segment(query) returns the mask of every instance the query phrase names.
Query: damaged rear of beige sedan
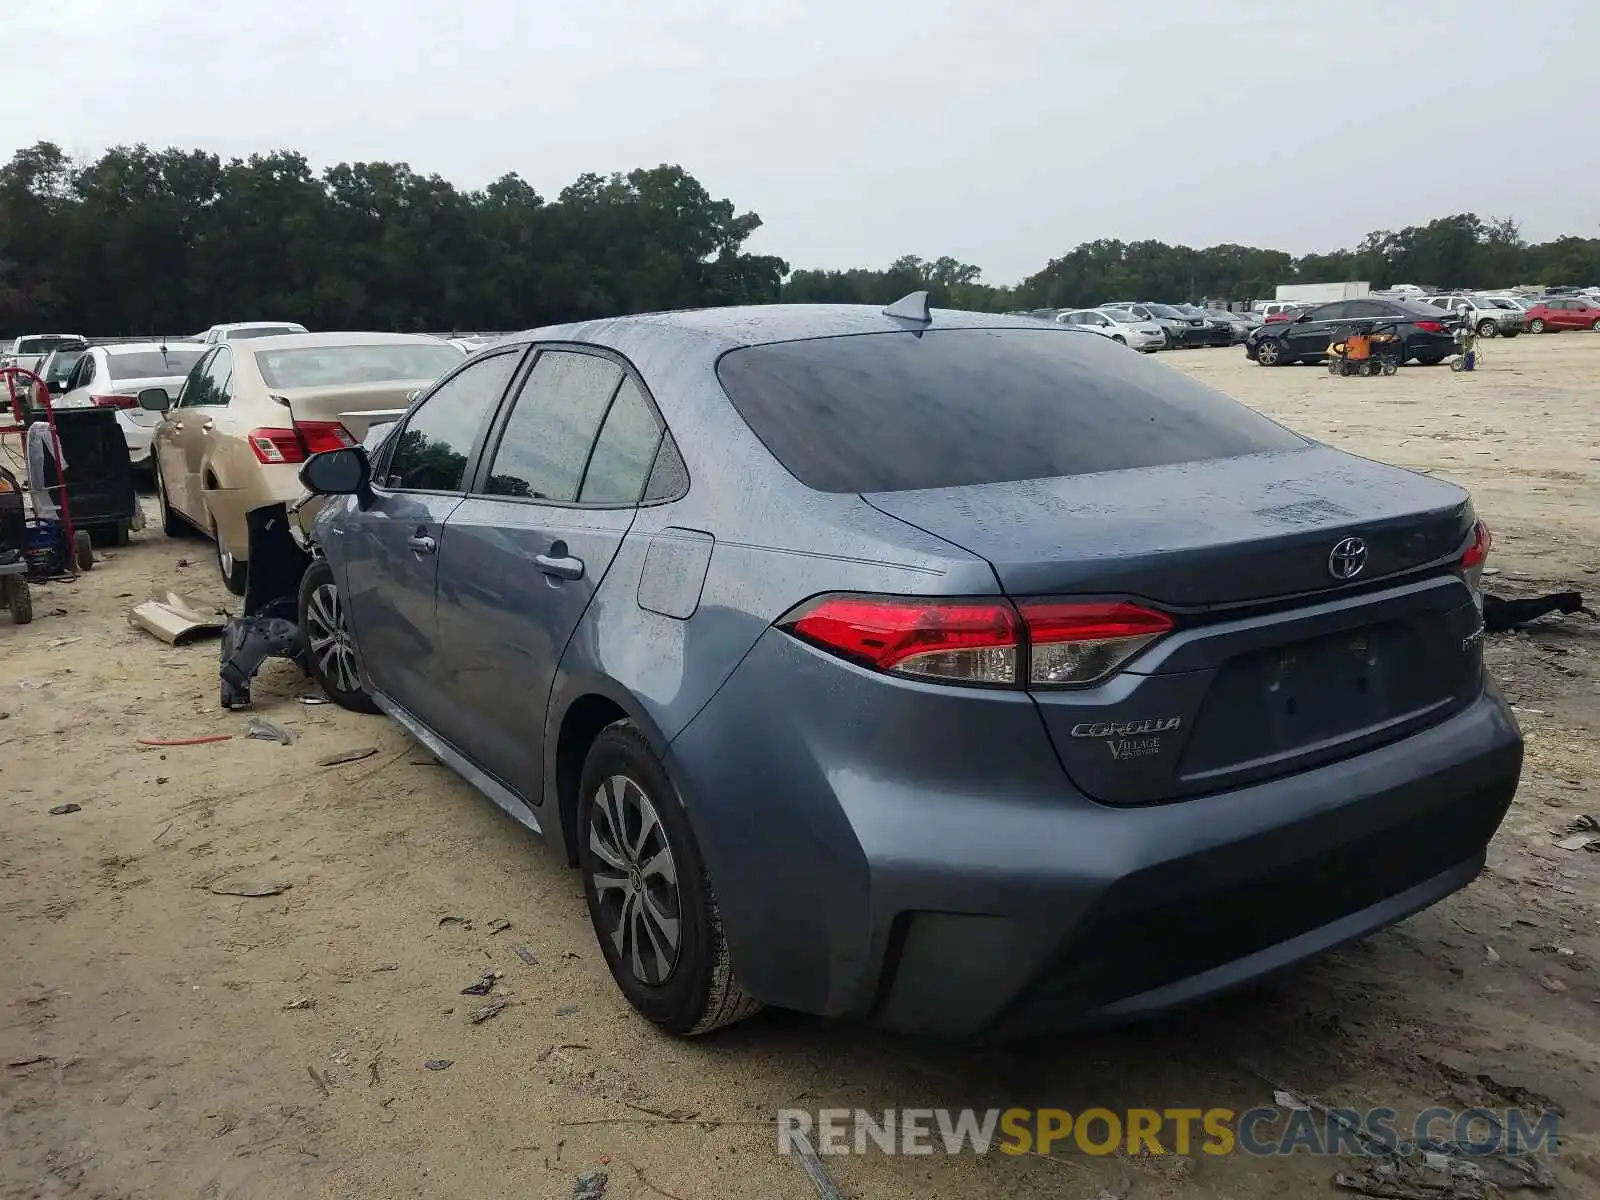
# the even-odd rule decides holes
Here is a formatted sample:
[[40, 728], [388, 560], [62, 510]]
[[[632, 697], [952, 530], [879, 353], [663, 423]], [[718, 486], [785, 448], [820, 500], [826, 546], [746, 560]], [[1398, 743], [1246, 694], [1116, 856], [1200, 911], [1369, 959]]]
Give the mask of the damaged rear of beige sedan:
[[165, 414], [153, 435], [152, 460], [164, 531], [170, 536], [197, 530], [214, 540], [217, 564], [229, 591], [244, 596], [249, 576], [251, 511], [292, 502], [303, 494], [296, 472], [313, 452], [358, 444], [371, 424], [394, 419], [404, 411], [412, 394], [461, 361], [464, 352], [441, 339], [423, 334], [355, 333], [309, 333], [217, 344], [191, 370], [175, 402], [160, 388], [139, 393], [140, 407]]

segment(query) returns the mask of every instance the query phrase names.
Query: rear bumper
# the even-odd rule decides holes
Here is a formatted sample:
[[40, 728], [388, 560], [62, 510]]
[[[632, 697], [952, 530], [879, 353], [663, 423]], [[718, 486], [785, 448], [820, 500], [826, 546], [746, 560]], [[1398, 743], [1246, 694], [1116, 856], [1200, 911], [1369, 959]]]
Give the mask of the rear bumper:
[[[957, 689], [884, 682], [769, 632], [729, 682], [669, 748], [668, 769], [684, 794], [721, 901], [725, 928], [742, 984], [768, 1003], [940, 1036], [1010, 1036], [1146, 1015], [1225, 991], [1393, 923], [1471, 882], [1517, 788], [1522, 739], [1504, 703], [1491, 690], [1451, 719], [1392, 745], [1284, 779], [1170, 804], [1117, 809], [1087, 801], [1068, 784], [1026, 697], [943, 695]], [[767, 697], [782, 694], [786, 711], [774, 716]]]

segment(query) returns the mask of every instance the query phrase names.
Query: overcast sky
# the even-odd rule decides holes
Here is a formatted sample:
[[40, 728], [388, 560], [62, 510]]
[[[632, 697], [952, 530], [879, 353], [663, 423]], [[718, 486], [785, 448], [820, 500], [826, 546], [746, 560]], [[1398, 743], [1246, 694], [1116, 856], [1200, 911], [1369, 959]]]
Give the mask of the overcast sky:
[[472, 189], [513, 170], [550, 197], [579, 174], [679, 162], [712, 192], [765, 219], [751, 246], [805, 267], [879, 266], [906, 252], [978, 263], [991, 283], [1013, 282], [1084, 240], [1105, 237], [1191, 243], [1239, 242], [1303, 252], [1352, 245], [1364, 233], [1461, 211], [1518, 218], [1528, 238], [1600, 233], [1600, 7], [1598, 0], [1343, 0], [742, 0], [0, 0], [0, 156], [42, 139], [87, 157], [119, 142], [206, 148], [226, 157], [286, 147], [304, 152], [318, 168], [343, 160], [398, 159]]

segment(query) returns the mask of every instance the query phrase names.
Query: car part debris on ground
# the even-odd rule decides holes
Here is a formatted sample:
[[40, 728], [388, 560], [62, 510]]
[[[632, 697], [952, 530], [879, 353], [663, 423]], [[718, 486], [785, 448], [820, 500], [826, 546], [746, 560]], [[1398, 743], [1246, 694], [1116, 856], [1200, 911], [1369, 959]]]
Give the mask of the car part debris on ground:
[[441, 1071], [450, 1068], [453, 1064], [453, 1060], [441, 1059], [429, 1059], [424, 1062], [425, 1068], [431, 1071]]
[[292, 887], [291, 883], [274, 881], [231, 883], [217, 881], [206, 885], [206, 890], [216, 895], [250, 898], [262, 898], [280, 895]]
[[247, 723], [245, 738], [255, 740], [276, 741], [283, 745], [292, 745], [295, 739], [292, 733], [276, 725], [258, 718], [253, 718]]
[[319, 759], [317, 765], [321, 767], [332, 767], [356, 762], [372, 756], [378, 753], [377, 747], [361, 747], [331, 754]]
[[603, 1200], [608, 1189], [609, 1181], [608, 1173], [602, 1169], [582, 1172], [575, 1180], [571, 1200]]
[[224, 709], [235, 710], [247, 707], [251, 704], [250, 685], [267, 658], [283, 658], [298, 662], [304, 670], [306, 645], [301, 629], [295, 620], [295, 604], [290, 600], [277, 600], [267, 605], [254, 615], [229, 619], [222, 632], [220, 655], [221, 704]]
[[478, 979], [461, 990], [461, 995], [484, 996], [488, 994], [503, 976], [503, 972], [498, 970], [487, 971]]
[[65, 815], [81, 811], [81, 807], [79, 804], [70, 802], [56, 805], [49, 810], [50, 815]]
[[219, 636], [223, 631], [228, 616], [222, 613], [206, 613], [194, 602], [180, 593], [163, 589], [150, 599], [135, 606], [128, 615], [129, 625], [143, 629], [170, 645], [182, 646], [205, 637]]

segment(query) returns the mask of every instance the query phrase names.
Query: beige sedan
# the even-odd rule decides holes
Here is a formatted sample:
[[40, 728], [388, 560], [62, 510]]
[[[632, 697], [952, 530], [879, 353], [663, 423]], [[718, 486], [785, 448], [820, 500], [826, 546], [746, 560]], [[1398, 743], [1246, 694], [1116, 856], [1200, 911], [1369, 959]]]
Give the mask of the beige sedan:
[[311, 333], [260, 338], [214, 346], [192, 369], [174, 403], [158, 388], [139, 393], [139, 406], [165, 414], [153, 433], [152, 458], [164, 530], [174, 536], [195, 528], [214, 539], [219, 568], [230, 591], [243, 595], [248, 571], [248, 511], [300, 498], [299, 467], [311, 453], [358, 443], [371, 423], [392, 419], [408, 406], [410, 395], [462, 361], [465, 353], [443, 340], [425, 335], [372, 333]]

